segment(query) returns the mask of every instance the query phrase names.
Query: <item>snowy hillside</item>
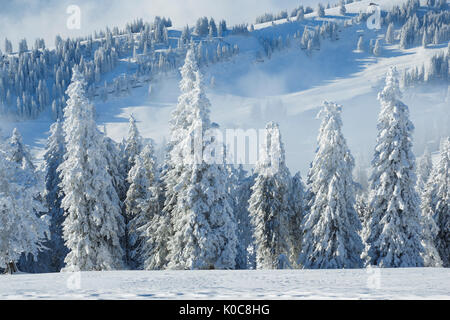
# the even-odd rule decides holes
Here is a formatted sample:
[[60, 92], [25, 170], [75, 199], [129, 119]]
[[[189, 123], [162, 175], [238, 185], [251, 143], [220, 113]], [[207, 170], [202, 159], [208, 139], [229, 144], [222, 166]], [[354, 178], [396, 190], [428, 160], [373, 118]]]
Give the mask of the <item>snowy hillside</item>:
[[115, 271], [107, 272], [55, 273], [34, 275], [22, 274], [1, 277], [0, 299], [195, 299], [256, 299], [260, 300], [275, 299], [444, 299], [449, 300], [450, 274], [449, 269], [422, 269], [424, 268], [406, 269], [318, 270], [235, 271]]
[[[278, 20], [273, 23], [256, 24], [252, 33], [245, 35], [230, 35], [223, 38], [223, 42], [239, 48], [239, 53], [223, 62], [210, 64], [203, 69], [207, 82], [214, 78], [214, 86], [207, 91], [212, 103], [212, 119], [224, 128], [263, 128], [269, 120], [279, 121], [285, 139], [288, 165], [293, 172], [299, 170], [306, 173], [315, 148], [315, 137], [319, 122], [314, 120], [316, 109], [325, 100], [332, 100], [344, 105], [344, 129], [351, 148], [363, 166], [368, 166], [368, 156], [373, 148], [376, 119], [379, 107], [376, 96], [384, 76], [390, 66], [397, 66], [400, 72], [428, 64], [432, 56], [447, 49], [446, 43], [426, 48], [416, 47], [406, 50], [400, 49], [397, 41], [391, 45], [384, 43], [382, 52], [378, 57], [369, 52], [356, 52], [359, 34], [363, 34], [368, 47], [370, 39], [384, 38], [386, 27], [378, 31], [368, 29], [365, 22], [355, 23], [343, 28], [344, 21], [353, 21], [359, 12], [366, 12], [371, 1], [364, 0], [346, 5], [347, 13], [343, 18], [338, 12], [339, 8], [326, 9], [325, 18], [317, 18], [315, 12], [305, 16], [304, 22]], [[148, 81], [131, 90], [131, 95], [117, 98], [112, 93], [104, 104], [100, 98], [95, 99], [99, 127], [106, 127], [109, 136], [119, 143], [125, 137], [128, 115], [134, 114], [144, 137], [153, 139], [158, 143], [163, 142], [163, 137], [168, 138], [168, 120], [176, 104], [178, 93], [178, 76], [171, 71], [168, 75], [152, 80], [152, 94], [148, 94]], [[438, 132], [445, 131], [442, 115], [448, 114], [448, 84], [443, 83], [442, 88], [432, 89], [437, 92], [430, 97], [428, 88], [423, 93], [420, 88], [414, 88], [414, 92], [406, 92], [405, 102], [409, 105], [416, 128], [416, 136], [421, 140], [424, 132], [429, 131], [429, 124], [433, 122]], [[16, 122], [3, 121], [3, 135], [7, 135], [14, 127], [18, 127], [26, 143], [31, 145], [38, 159], [42, 157], [42, 150], [50, 124], [53, 120], [48, 109], [36, 120]], [[312, 28], [325, 22], [337, 22], [340, 27], [338, 41], [322, 40], [321, 49], [310, 56], [306, 55], [294, 37], [297, 32], [301, 35], [305, 26]], [[264, 49], [261, 45], [260, 38], [288, 37], [292, 40], [290, 46], [274, 52], [270, 58], [260, 55]], [[122, 72], [134, 74], [135, 64], [126, 58], [121, 58], [116, 69], [102, 77], [99, 84], [121, 76]], [[384, 11], [396, 6], [407, 2], [402, 0], [390, 1], [376, 1]], [[179, 32], [169, 28], [169, 39], [175, 45]], [[423, 151], [424, 142], [420, 140], [415, 149], [419, 156]], [[423, 106], [433, 104], [433, 111], [427, 108], [425, 113]]]
[[0, 272], [0, 299], [19, 298], [48, 299], [234, 298], [263, 299], [450, 299], [450, 189], [450, 1], [440, 0], [340, 0], [331, 5], [301, 6], [276, 13], [267, 13], [238, 25], [199, 16], [195, 24], [175, 28], [170, 17], [155, 16], [152, 22], [138, 18], [121, 28], [113, 26], [76, 38], [56, 37], [54, 47], [39, 37], [31, 47], [25, 38], [15, 45], [5, 38], [4, 52], [0, 50]]

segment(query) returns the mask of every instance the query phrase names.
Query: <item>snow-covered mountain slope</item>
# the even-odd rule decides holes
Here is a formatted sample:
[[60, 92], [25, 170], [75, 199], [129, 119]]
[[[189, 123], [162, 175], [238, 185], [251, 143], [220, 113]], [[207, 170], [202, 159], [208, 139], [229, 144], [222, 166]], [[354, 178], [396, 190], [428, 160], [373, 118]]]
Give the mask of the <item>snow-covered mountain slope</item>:
[[[212, 119], [224, 128], [262, 129], [268, 121], [274, 120], [280, 123], [280, 127], [286, 147], [288, 165], [292, 171], [300, 170], [305, 175], [314, 152], [319, 121], [315, 120], [316, 110], [323, 100], [332, 100], [343, 105], [344, 134], [354, 155], [363, 165], [367, 165], [375, 142], [377, 116], [379, 109], [377, 98], [385, 73], [393, 65], [401, 71], [426, 64], [435, 53], [446, 50], [446, 44], [432, 45], [427, 48], [417, 47], [406, 50], [399, 49], [398, 40], [392, 45], [383, 44], [381, 56], [376, 57], [371, 53], [355, 51], [359, 36], [363, 34], [367, 47], [370, 40], [384, 37], [386, 30], [369, 30], [365, 23], [343, 27], [342, 20], [350, 21], [360, 12], [365, 12], [372, 1], [365, 0], [346, 5], [347, 13], [345, 17], [340, 16], [337, 8], [327, 9], [325, 18], [317, 18], [315, 13], [308, 14], [303, 23], [281, 20], [255, 25], [255, 31], [248, 35], [227, 36], [224, 41], [232, 45], [238, 45], [240, 53], [226, 61], [203, 67], [206, 81], [214, 81], [214, 86], [210, 86], [208, 96], [212, 103]], [[132, 90], [131, 95], [123, 97], [109, 97], [106, 102], [95, 100], [99, 126], [106, 127], [109, 136], [118, 142], [126, 135], [128, 114], [133, 114], [144, 137], [152, 138], [160, 144], [167, 135], [170, 115], [177, 102], [179, 77], [173, 72], [152, 83], [152, 94], [148, 93], [148, 84]], [[406, 91], [404, 101], [411, 108], [412, 120], [416, 124], [417, 154], [421, 153], [426, 140], [425, 133], [435, 130], [442, 134], [450, 134], [445, 128], [449, 112], [449, 91], [446, 83], [441, 86], [430, 88], [417, 87]], [[292, 38], [296, 32], [302, 33], [305, 26], [314, 27], [324, 20], [340, 23], [339, 41], [322, 40], [320, 50], [308, 55], [300, 47], [298, 38]], [[2, 123], [5, 135], [16, 125], [22, 133], [26, 142], [31, 145], [38, 158], [42, 155], [42, 149], [48, 129], [52, 121], [49, 113], [43, 114], [36, 120], [13, 123]], [[258, 56], [264, 50], [258, 38], [273, 38], [291, 36], [291, 46], [272, 53], [271, 58]], [[118, 68], [103, 78], [108, 79], [133, 69], [133, 63], [124, 59]], [[376, 0], [383, 10], [406, 1], [400, 0]]]
[[421, 268], [377, 269], [312, 270], [287, 270], [195, 271], [116, 271], [69, 273], [21, 274], [1, 277], [0, 299], [257, 299], [261, 300], [268, 299], [449, 299], [450, 270], [442, 268]]
[[[388, 10], [395, 6], [400, 6], [406, 2], [406, 0], [381, 0], [377, 1], [369, 0], [363, 0], [359, 1], [355, 1], [346, 5], [346, 11], [347, 17], [342, 17], [339, 12], [340, 8], [336, 7], [325, 9], [325, 17], [319, 19], [322, 20], [349, 19], [349, 16], [358, 14], [361, 12], [366, 13], [370, 4], [375, 4], [379, 6], [381, 10]], [[259, 29], [272, 26], [272, 22], [267, 22], [263, 23], [254, 25], [255, 29]], [[304, 16], [308, 19], [317, 18], [317, 12], [315, 11]], [[274, 21], [274, 24], [282, 24], [287, 22], [287, 19], [281, 19]], [[315, 6], [313, 9], [316, 10]]]

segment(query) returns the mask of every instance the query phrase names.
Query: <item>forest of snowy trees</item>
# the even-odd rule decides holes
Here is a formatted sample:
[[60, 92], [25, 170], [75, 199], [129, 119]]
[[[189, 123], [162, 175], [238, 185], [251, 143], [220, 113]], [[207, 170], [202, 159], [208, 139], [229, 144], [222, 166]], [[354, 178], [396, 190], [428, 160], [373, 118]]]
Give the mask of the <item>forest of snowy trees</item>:
[[[86, 37], [63, 39], [57, 35], [53, 50], [39, 37], [31, 47], [24, 38], [15, 45], [7, 38], [0, 53], [0, 114], [18, 120], [35, 119], [46, 110], [50, 110], [55, 122], [51, 125], [42, 164], [38, 166], [16, 128], [4, 140], [0, 134], [0, 268], [4, 273], [106, 270], [218, 269], [359, 268], [373, 265], [381, 267], [450, 267], [450, 137], [440, 140], [438, 160], [433, 164], [429, 150], [416, 160], [413, 150], [413, 126], [408, 107], [403, 103], [401, 89], [427, 83], [447, 83], [450, 79], [450, 45], [425, 63], [400, 73], [394, 68], [390, 68], [378, 97], [380, 109], [369, 177], [365, 186], [360, 184], [361, 168], [355, 168], [355, 160], [343, 135], [342, 106], [330, 101], [324, 101], [317, 118], [321, 119], [315, 154], [305, 178], [298, 172], [292, 175], [287, 166], [281, 126], [272, 120], [266, 124], [257, 163], [251, 172], [227, 162], [226, 147], [209, 135], [218, 125], [210, 120], [211, 103], [207, 97], [202, 68], [239, 55], [239, 45], [230, 43], [225, 37], [251, 34], [259, 45], [255, 60], [271, 59], [273, 52], [296, 46], [310, 59], [328, 41], [338, 41], [343, 27], [364, 23], [369, 16], [364, 11], [349, 17], [345, 5], [359, 0], [342, 0], [335, 4], [344, 23], [326, 18], [326, 6], [320, 3], [314, 8], [303, 6], [257, 17], [256, 25], [285, 19], [289, 26], [288, 33], [261, 32], [253, 25], [228, 26], [225, 20], [202, 17], [179, 32], [172, 29], [172, 19], [157, 16], [152, 23], [137, 19], [122, 28], [104, 29]], [[155, 142], [142, 137], [137, 126], [138, 119], [130, 116], [127, 137], [119, 143], [108, 137], [106, 129], [100, 130], [95, 119], [95, 102], [130, 94], [132, 89], [149, 83], [149, 94], [158, 76], [181, 72], [179, 99], [170, 121], [170, 138], [164, 147], [164, 157], [158, 157]], [[450, 40], [450, 17], [447, 0], [409, 0], [382, 13], [382, 37], [368, 40], [361, 33], [357, 38], [356, 53], [368, 52], [376, 57], [383, 55], [383, 45], [398, 45], [399, 49], [439, 47]], [[120, 65], [134, 68], [122, 74], [114, 73]], [[313, 13], [319, 18], [310, 24], [305, 16]]]
[[[195, 28], [186, 27], [179, 37], [173, 35], [169, 29], [172, 25], [171, 19], [157, 16], [152, 23], [144, 23], [141, 18], [127, 24], [124, 29], [117, 28], [102, 30], [86, 37], [63, 39], [57, 35], [52, 51], [47, 48], [43, 39], [37, 39], [33, 47], [29, 48], [25, 39], [20, 41], [17, 52], [13, 50], [12, 42], [6, 38], [4, 42], [4, 52], [0, 49], [0, 115], [13, 116], [18, 119], [35, 119], [45, 110], [51, 108], [54, 119], [62, 119], [65, 105], [68, 98], [66, 91], [71, 81], [73, 67], [77, 65], [86, 82], [86, 96], [92, 100], [98, 97], [104, 101], [108, 99], [108, 95], [117, 96], [130, 93], [130, 89], [149, 77], [175, 70], [182, 65], [187, 48], [194, 43], [203, 64], [213, 63], [225, 60], [238, 53], [238, 48], [222, 41], [222, 37], [228, 33], [242, 33], [242, 26], [234, 26], [229, 30], [225, 21], [221, 21], [216, 25], [214, 19], [201, 18]], [[132, 73], [127, 73], [116, 76], [107, 83], [102, 76], [114, 70], [122, 58], [136, 65]]]
[[[321, 42], [327, 39], [333, 41], [339, 40], [340, 25], [360, 24], [366, 21], [369, 14], [362, 12], [341, 24], [324, 19], [315, 24], [306, 23], [305, 15], [315, 12], [319, 18], [324, 16], [326, 6], [319, 3], [316, 8], [299, 6], [290, 12], [286, 10], [276, 14], [267, 13], [257, 18], [256, 23], [285, 19], [291, 24], [293, 32], [284, 36], [260, 34], [252, 25], [242, 24], [229, 27], [224, 19], [217, 22], [212, 18], [200, 17], [194, 26], [185, 26], [181, 33], [171, 30], [172, 19], [156, 16], [153, 22], [144, 22], [141, 18], [129, 23], [122, 29], [116, 28], [97, 31], [92, 35], [71, 39], [55, 38], [54, 49], [49, 49], [43, 39], [37, 39], [31, 47], [24, 38], [15, 47], [10, 40], [4, 39], [4, 44], [0, 50], [0, 115], [12, 116], [19, 120], [34, 119], [50, 108], [54, 119], [61, 119], [68, 97], [66, 92], [71, 80], [73, 67], [77, 65], [87, 84], [86, 95], [90, 100], [99, 99], [106, 101], [110, 97], [130, 94], [131, 89], [142, 85], [146, 82], [155, 80], [159, 75], [174, 71], [181, 67], [188, 47], [195, 45], [200, 66], [207, 65], [229, 59], [239, 53], [239, 47], [226, 42], [225, 37], [231, 35], [254, 33], [262, 48], [257, 54], [257, 59], [261, 59], [263, 55], [270, 59], [273, 52], [297, 45], [309, 56], [321, 48]], [[401, 6], [397, 5], [382, 15], [382, 26], [387, 29], [384, 39], [373, 39], [373, 44], [366, 44], [364, 37], [359, 37], [357, 47], [359, 51], [364, 51], [364, 47], [370, 47], [370, 52], [379, 57], [383, 42], [387, 44], [397, 43], [403, 49], [419, 46], [433, 46], [448, 42], [450, 38], [450, 16], [446, 0], [428, 0], [425, 5], [429, 10], [422, 14], [419, 0], [409, 0]], [[430, 67], [411, 70], [404, 77], [403, 83], [410, 87], [416, 83], [430, 82], [434, 79], [448, 81], [448, 67], [449, 55], [437, 57], [430, 62]], [[125, 61], [134, 68], [126, 73], [116, 74], [106, 82], [106, 75], [110, 74]], [[340, 9], [340, 15], [346, 16], [346, 5], [354, 0], [345, 0], [336, 4]]]
[[[416, 168], [412, 137], [414, 127], [410, 120], [408, 107], [401, 101], [400, 76], [395, 68], [390, 69], [378, 98], [381, 106], [378, 120], [376, 141], [368, 190], [362, 190], [354, 180], [355, 162], [342, 131], [341, 106], [333, 102], [324, 102], [318, 115], [321, 120], [315, 155], [304, 181], [299, 172], [292, 176], [285, 162], [285, 151], [279, 124], [270, 121], [266, 126], [257, 164], [251, 173], [226, 162], [226, 154], [217, 152], [223, 146], [207, 133], [218, 126], [210, 120], [211, 104], [206, 94], [197, 47], [190, 44], [181, 70], [180, 95], [170, 121], [170, 135], [164, 160], [158, 163], [153, 141], [141, 138], [134, 116], [130, 116], [128, 137], [118, 144], [99, 129], [95, 121], [95, 108], [89, 97], [89, 81], [85, 76], [83, 60], [72, 60], [73, 66], [61, 115], [51, 127], [42, 166], [37, 168], [17, 129], [10, 138], [0, 142], [0, 268], [9, 273], [18, 271], [39, 272], [106, 270], [216, 269], [359, 268], [370, 265], [382, 267], [450, 267], [450, 138], [442, 139], [439, 160], [433, 167], [428, 153], [421, 157]], [[96, 54], [98, 62], [111, 55]], [[60, 71], [65, 81], [70, 72]]]

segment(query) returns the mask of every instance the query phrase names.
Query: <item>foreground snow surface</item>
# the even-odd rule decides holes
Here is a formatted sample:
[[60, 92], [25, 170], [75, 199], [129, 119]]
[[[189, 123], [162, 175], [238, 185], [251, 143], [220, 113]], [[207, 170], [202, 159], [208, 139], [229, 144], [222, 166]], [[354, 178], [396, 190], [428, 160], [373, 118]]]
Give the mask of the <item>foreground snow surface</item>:
[[339, 270], [289, 270], [197, 271], [121, 271], [39, 274], [0, 275], [0, 299], [450, 299], [450, 269], [436, 268], [379, 269]]

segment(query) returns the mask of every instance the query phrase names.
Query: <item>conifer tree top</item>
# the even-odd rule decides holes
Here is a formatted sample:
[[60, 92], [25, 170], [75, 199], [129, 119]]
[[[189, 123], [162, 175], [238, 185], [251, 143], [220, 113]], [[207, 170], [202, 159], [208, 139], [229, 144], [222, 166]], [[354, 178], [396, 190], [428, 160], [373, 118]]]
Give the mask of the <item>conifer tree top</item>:
[[199, 69], [197, 61], [195, 56], [195, 52], [192, 46], [188, 50], [186, 56], [184, 64], [180, 71], [182, 78], [180, 82], [180, 88], [182, 93], [188, 92], [192, 90], [196, 77], [196, 72]]
[[386, 76], [384, 89], [379, 93], [378, 98], [379, 100], [384, 101], [395, 101], [402, 98], [402, 94], [400, 90], [399, 78], [399, 74], [396, 68], [397, 67], [391, 67], [388, 72]]

